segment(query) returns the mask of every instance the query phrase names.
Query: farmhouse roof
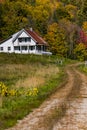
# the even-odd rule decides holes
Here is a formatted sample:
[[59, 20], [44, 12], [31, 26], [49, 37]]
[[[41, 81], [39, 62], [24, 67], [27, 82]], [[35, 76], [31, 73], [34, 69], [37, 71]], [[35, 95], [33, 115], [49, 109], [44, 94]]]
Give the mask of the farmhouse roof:
[[23, 32], [27, 33], [28, 36], [31, 36], [34, 41], [38, 44], [46, 44], [47, 46], [47, 43], [35, 32], [31, 29], [30, 30], [28, 29], [22, 29], [22, 30], [16, 33], [12, 36], [13, 38], [12, 37], [12, 42], [14, 42], [22, 33]]
[[12, 36], [8, 37], [7, 39], [0, 41], [0, 45], [1, 44], [6, 41], [12, 38]]
[[47, 44], [38, 34], [31, 29], [29, 30], [26, 29], [25, 31], [38, 43], [36, 44]]

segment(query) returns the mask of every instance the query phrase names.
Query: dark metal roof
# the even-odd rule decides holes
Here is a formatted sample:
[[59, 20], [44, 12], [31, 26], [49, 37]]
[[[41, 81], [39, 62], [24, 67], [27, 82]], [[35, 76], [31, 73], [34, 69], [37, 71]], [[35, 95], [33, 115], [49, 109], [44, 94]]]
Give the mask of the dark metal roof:
[[1, 44], [6, 41], [10, 39], [11, 38], [13, 37], [11, 36], [6, 39], [0, 42], [0, 44]]

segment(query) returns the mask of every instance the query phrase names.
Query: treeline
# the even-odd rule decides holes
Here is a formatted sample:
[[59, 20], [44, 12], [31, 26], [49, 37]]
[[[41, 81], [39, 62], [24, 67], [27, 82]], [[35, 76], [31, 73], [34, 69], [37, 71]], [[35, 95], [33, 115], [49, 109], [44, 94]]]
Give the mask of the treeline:
[[49, 50], [54, 54], [67, 57], [83, 59], [86, 59], [87, 55], [87, 0], [40, 0], [2, 0], [0, 3], [0, 40], [2, 40], [9, 37], [11, 35], [23, 28], [29, 28], [31, 27], [41, 35], [49, 44]]

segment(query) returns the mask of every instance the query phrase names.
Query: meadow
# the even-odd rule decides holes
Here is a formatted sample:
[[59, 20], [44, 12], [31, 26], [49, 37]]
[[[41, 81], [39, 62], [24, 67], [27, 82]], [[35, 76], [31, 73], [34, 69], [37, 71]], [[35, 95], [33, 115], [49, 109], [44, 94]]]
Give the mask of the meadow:
[[2, 87], [0, 91], [0, 130], [4, 130], [6, 128], [13, 126], [17, 121], [21, 119], [28, 114], [33, 111], [34, 108], [39, 107], [40, 104], [55, 91], [59, 88], [62, 80], [67, 78], [64, 72], [64, 70], [65, 62], [63, 58], [63, 65], [61, 65], [56, 62], [58, 58], [57, 56], [43, 56], [37, 55], [39, 56], [34, 55], [10, 54], [2, 54], [4, 53], [0, 54], [0, 83], [2, 84], [0, 87]]

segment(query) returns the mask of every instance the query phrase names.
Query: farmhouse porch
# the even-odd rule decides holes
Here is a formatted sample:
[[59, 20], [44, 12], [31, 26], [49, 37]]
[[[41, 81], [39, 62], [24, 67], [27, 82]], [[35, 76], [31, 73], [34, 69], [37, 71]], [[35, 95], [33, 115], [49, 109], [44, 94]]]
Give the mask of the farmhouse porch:
[[34, 53], [39, 54], [40, 52], [40, 54], [45, 51], [46, 51], [46, 49], [47, 47], [43, 45], [21, 45], [17, 46], [14, 46], [14, 53]]

